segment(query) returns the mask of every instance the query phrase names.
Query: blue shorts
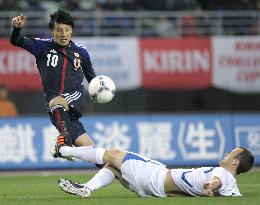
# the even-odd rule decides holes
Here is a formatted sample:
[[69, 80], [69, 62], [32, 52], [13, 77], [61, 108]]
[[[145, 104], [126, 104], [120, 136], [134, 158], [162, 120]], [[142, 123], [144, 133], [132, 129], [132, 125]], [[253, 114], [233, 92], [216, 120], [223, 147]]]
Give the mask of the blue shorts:
[[[69, 132], [72, 137], [73, 143], [74, 143], [77, 138], [83, 134], [87, 132], [86, 131], [83, 126], [83, 125], [79, 120], [79, 118], [83, 115], [86, 108], [86, 97], [85, 93], [77, 91], [70, 93], [66, 93], [62, 95], [68, 103], [70, 108], [68, 112], [70, 120], [70, 126], [69, 124], [70, 130]], [[49, 113], [51, 122], [56, 128], [58, 127], [55, 121], [54, 117], [50, 111]]]

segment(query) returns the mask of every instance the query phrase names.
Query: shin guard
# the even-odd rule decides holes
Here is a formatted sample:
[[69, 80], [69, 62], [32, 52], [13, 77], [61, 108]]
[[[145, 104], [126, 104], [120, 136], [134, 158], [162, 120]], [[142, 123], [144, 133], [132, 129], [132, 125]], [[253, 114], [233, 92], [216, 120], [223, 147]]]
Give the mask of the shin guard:
[[72, 136], [71, 138], [70, 131], [70, 119], [68, 114], [64, 107], [61, 105], [57, 105], [51, 108], [53, 117], [54, 116], [56, 127], [59, 130], [60, 134], [64, 136], [65, 137], [65, 141], [66, 145], [71, 146], [73, 143]]

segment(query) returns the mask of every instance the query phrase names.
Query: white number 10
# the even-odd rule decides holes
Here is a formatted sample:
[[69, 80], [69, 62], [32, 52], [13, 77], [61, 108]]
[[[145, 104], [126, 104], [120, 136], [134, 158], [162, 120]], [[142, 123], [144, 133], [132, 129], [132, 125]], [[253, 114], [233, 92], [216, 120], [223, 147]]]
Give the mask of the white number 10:
[[47, 66], [50, 66], [50, 63], [52, 67], [56, 67], [58, 62], [58, 56], [57, 55], [47, 54], [47, 59], [48, 57], [47, 62]]

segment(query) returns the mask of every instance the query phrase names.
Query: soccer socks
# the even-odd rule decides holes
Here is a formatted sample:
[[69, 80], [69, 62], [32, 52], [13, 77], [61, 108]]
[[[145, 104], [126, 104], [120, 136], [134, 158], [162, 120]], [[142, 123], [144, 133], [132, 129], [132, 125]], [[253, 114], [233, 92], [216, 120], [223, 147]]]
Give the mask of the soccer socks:
[[85, 184], [91, 191], [93, 191], [100, 188], [104, 187], [112, 183], [115, 178], [115, 176], [113, 172], [110, 169], [106, 168], [102, 168], [90, 181]]
[[92, 162], [90, 163], [104, 164], [103, 160], [103, 156], [105, 152], [105, 149], [103, 148], [98, 148], [94, 146], [87, 146], [77, 147], [62, 146], [59, 150], [60, 154], [64, 157], [69, 157], [67, 156], [74, 157], [81, 159], [85, 161]]
[[[103, 157], [105, 152], [105, 148], [98, 148], [94, 146], [71, 147], [67, 146], [61, 146], [59, 152], [60, 150], [61, 155], [64, 157], [72, 156], [92, 163], [103, 164], [104, 164]], [[105, 167], [104, 167], [88, 182], [85, 185], [92, 191], [106, 186], [112, 183], [115, 178], [115, 176], [113, 172], [109, 169]]]
[[50, 110], [52, 110], [52, 114], [54, 117], [56, 126], [62, 136], [63, 135], [65, 137], [66, 141], [65, 143], [70, 146], [72, 145], [72, 137], [70, 135], [70, 119], [68, 114], [64, 107], [61, 105], [56, 105]]

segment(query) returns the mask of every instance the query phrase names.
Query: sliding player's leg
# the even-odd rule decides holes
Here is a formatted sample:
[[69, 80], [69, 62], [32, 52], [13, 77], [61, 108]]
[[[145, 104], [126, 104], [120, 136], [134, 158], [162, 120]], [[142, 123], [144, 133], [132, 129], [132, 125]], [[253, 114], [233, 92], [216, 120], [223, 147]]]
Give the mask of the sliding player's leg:
[[103, 187], [107, 186], [113, 182], [115, 178], [115, 175], [113, 171], [109, 166], [106, 166], [98, 171], [91, 180], [90, 180], [86, 183], [81, 183], [75, 182], [71, 180], [67, 179], [59, 179], [58, 184], [61, 189], [65, 192], [71, 194], [78, 195], [82, 197], [89, 197], [90, 195], [93, 191]]
[[58, 184], [61, 189], [65, 192], [71, 194], [78, 195], [82, 197], [89, 197], [93, 191], [109, 185], [114, 181], [115, 177], [116, 175], [116, 177], [119, 181], [125, 188], [129, 189], [129, 185], [128, 184], [122, 177], [122, 175], [120, 171], [108, 164], [103, 168], [96, 174], [86, 183], [82, 184], [68, 179], [59, 179]]
[[89, 188], [92, 192], [96, 190], [109, 185], [113, 182], [115, 178], [119, 180], [122, 185], [127, 188], [129, 187], [127, 182], [123, 179], [120, 170], [108, 164], [106, 164], [105, 167], [98, 171], [88, 182], [83, 184], [84, 185]]
[[93, 146], [72, 147], [66, 146], [61, 146], [59, 150], [61, 156], [65, 157], [69, 157], [69, 156], [78, 158], [92, 163], [103, 164], [107, 163], [111, 165], [119, 170], [121, 169], [121, 165], [124, 158], [126, 154], [126, 152], [117, 149], [113, 149], [105, 150], [104, 148], [100, 148]]

